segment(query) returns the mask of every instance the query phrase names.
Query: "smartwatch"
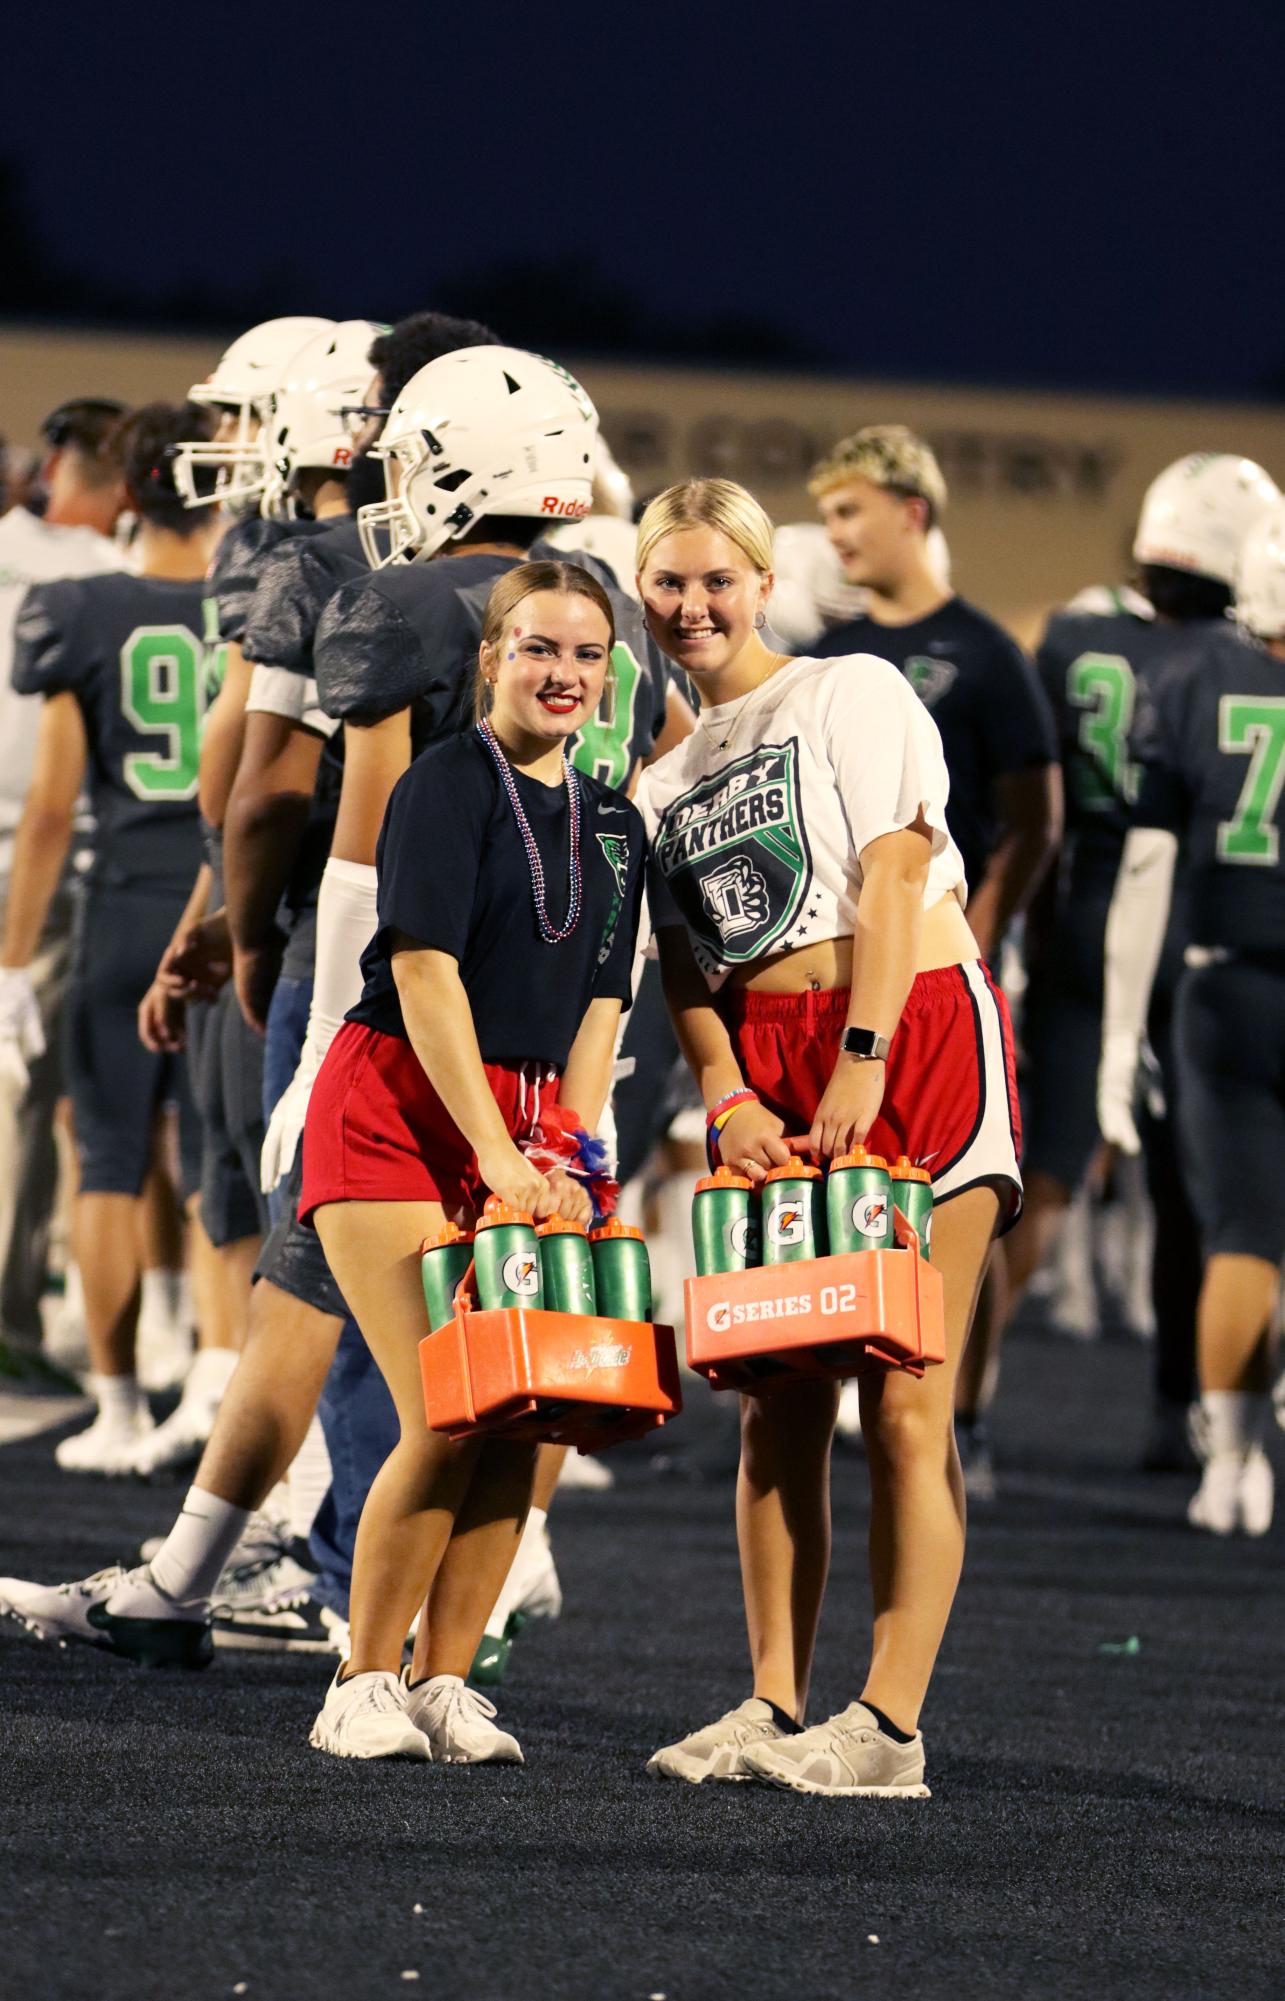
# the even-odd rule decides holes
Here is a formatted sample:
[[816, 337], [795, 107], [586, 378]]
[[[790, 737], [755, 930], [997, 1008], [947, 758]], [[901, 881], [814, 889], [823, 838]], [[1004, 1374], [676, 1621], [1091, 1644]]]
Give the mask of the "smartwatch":
[[890, 1039], [871, 1030], [854, 1027], [846, 1027], [843, 1032], [840, 1045], [841, 1051], [858, 1059], [883, 1062], [888, 1059], [890, 1048]]

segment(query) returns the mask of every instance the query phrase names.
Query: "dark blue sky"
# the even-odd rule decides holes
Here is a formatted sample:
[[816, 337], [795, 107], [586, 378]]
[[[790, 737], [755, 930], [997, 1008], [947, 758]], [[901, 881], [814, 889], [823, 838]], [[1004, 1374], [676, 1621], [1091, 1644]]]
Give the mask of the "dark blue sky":
[[273, 309], [385, 317], [437, 299], [467, 306], [467, 274], [517, 260], [562, 263], [558, 304], [575, 326], [577, 262], [639, 302], [641, 351], [652, 322], [765, 318], [833, 369], [914, 377], [1236, 395], [1285, 389], [1285, 265], [1279, 243], [1284, 171], [1285, 8], [1259, 0], [1191, 9], [1086, 5], [1057, 16], [1036, 7], [870, 8], [787, 0], [764, 30], [746, 29], [744, 7], [598, 5], [360, 8], [316, 0], [311, 5], [117, 11], [25, 10], [18, 73], [7, 81], [0, 150], [21, 166], [44, 248], [62, 265], [148, 302], [199, 289], [215, 303], [269, 295]]

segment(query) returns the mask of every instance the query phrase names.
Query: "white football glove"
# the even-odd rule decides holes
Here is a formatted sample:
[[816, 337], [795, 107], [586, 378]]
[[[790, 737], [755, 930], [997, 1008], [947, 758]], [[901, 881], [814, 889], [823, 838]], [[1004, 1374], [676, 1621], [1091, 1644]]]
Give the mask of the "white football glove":
[[312, 1087], [320, 1068], [324, 1051], [310, 1036], [305, 1041], [295, 1074], [274, 1108], [268, 1123], [261, 1152], [260, 1169], [261, 1190], [269, 1194], [291, 1171], [304, 1125]]
[[25, 1094], [30, 1080], [29, 1065], [46, 1051], [46, 1042], [38, 1000], [27, 968], [0, 968], [0, 1089], [18, 1099]]
[[1097, 1112], [1100, 1131], [1106, 1141], [1132, 1157], [1140, 1152], [1140, 1142], [1134, 1116], [1135, 1095], [1140, 1051], [1137, 1036], [1130, 1030], [1115, 1030], [1104, 1034], [1099, 1066], [1097, 1088]]

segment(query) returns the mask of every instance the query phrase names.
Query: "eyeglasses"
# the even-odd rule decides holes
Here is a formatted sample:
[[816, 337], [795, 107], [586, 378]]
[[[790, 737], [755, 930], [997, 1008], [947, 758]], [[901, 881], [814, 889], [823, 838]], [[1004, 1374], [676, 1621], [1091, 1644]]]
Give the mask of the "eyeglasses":
[[369, 422], [376, 419], [382, 424], [389, 414], [389, 407], [361, 404], [340, 406], [338, 414], [349, 436], [356, 438]]

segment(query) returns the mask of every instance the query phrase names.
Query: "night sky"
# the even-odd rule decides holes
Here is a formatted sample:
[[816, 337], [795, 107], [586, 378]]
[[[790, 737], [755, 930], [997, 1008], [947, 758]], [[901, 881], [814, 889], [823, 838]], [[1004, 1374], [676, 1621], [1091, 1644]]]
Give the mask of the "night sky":
[[[746, 29], [747, 9], [672, 5], [362, 9], [315, 0], [309, 6], [111, 11], [24, 7], [17, 66], [7, 77], [0, 152], [17, 169], [41, 258], [60, 272], [69, 311], [110, 294], [117, 307], [237, 329], [243, 307], [387, 318], [430, 303], [465, 311], [507, 268], [522, 337], [555, 336], [572, 351], [663, 352], [688, 339], [710, 357], [762, 354], [851, 374], [1227, 396], [1285, 395], [1285, 261], [1279, 243], [1285, 176], [1285, 9], [1266, 0], [1190, 10], [1144, 7], [867, 8], [789, 0], [771, 33]], [[42, 296], [10, 273], [0, 312], [41, 311]], [[771, 330], [757, 350], [744, 346], [746, 320]]]

